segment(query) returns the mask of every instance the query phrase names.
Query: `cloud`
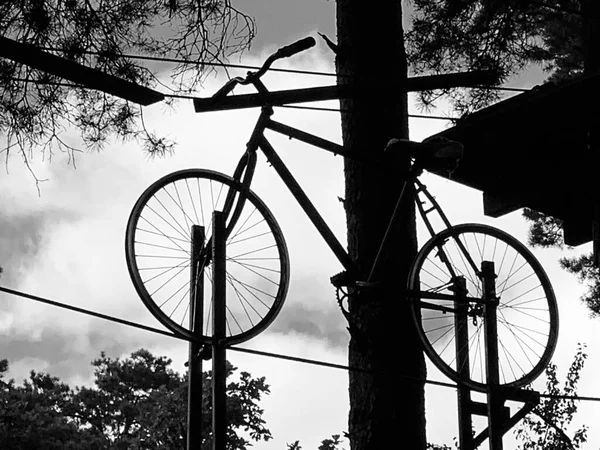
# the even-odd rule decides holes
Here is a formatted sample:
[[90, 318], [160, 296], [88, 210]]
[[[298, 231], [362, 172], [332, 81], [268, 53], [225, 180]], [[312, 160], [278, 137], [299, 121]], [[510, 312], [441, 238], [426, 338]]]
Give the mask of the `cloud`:
[[[42, 371], [59, 378], [72, 386], [92, 383], [93, 377], [92, 361], [100, 356], [100, 352], [104, 351], [109, 357], [126, 357], [139, 348], [145, 348], [160, 356], [169, 356], [179, 347], [188, 345], [175, 340], [140, 330], [135, 330], [119, 324], [98, 320], [86, 331], [72, 331], [57, 327], [44, 327], [37, 337], [22, 331], [11, 334], [0, 340], [0, 359], [9, 359], [9, 376], [19, 381], [28, 375], [30, 370]], [[185, 368], [180, 364], [175, 369], [180, 372]], [[73, 315], [73, 320], [77, 320], [78, 315]]]
[[3, 269], [1, 280], [4, 285], [15, 286], [24, 275], [31, 267], [43, 247], [47, 242], [47, 237], [50, 230], [65, 222], [77, 219], [75, 213], [53, 208], [46, 210], [21, 213], [11, 212], [9, 208], [3, 208], [4, 210], [0, 217], [0, 265]]
[[336, 302], [334, 288], [329, 288], [322, 286], [311, 277], [304, 277], [294, 283], [279, 315], [265, 332], [287, 335], [299, 335], [319, 341], [329, 347], [340, 349], [345, 349], [348, 344], [349, 336], [345, 319]]

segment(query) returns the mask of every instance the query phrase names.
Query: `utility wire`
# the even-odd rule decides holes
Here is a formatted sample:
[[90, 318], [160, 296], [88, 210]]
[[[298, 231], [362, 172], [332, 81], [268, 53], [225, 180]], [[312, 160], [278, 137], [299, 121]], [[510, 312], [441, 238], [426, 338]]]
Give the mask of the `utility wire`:
[[[158, 57], [129, 54], [124, 54], [114, 55], [118, 57], [150, 61], [195, 65], [203, 65], [213, 67], [218, 67], [239, 69], [256, 70], [260, 69], [260, 66], [203, 61], [194, 61], [180, 58]], [[268, 71], [284, 73], [290, 73], [306, 75], [347, 78], [352, 78], [352, 75], [339, 75], [334, 72], [312, 71], [293, 69], [282, 69], [269, 67]], [[526, 92], [531, 89], [521, 88], [494, 86], [477, 86], [478, 89], [485, 89], [516, 92]], [[68, 51], [61, 49], [52, 47], [34, 46], [38, 49], [46, 51], [50, 51], [66, 53]], [[97, 56], [105, 56], [105, 53], [97, 51], [83, 50], [82, 53]]]
[[[315, 107], [309, 106], [285, 105], [278, 105], [279, 107], [295, 109], [313, 110], [317, 111], [336, 112], [350, 112], [347, 109], [335, 108]], [[448, 120], [460, 120], [456, 117], [436, 116], [430, 115], [408, 114], [408, 117], [414, 118], [425, 119]]]
[[151, 332], [182, 340], [188, 340], [173, 333], [162, 330], [126, 320], [81, 308], [29, 294], [0, 286], [0, 290], [7, 293], [50, 305], [95, 317], [114, 322]]
[[[2, 292], [36, 301], [83, 314], [151, 332], [184, 341], [192, 341], [184, 336], [170, 332], [100, 313], [77, 307], [19, 291], [0, 286], [0, 292]], [[226, 349], [238, 352], [308, 364], [312, 365], [368, 374], [384, 374], [384, 372], [379, 372], [351, 366], [292, 356], [239, 347], [230, 346]], [[427, 384], [456, 389], [457, 385], [455, 384], [401, 375], [397, 377], [413, 382]], [[540, 394], [540, 397], [586, 401], [600, 401], [600, 398], [587, 396], [577, 396], [546, 394]]]
[[[27, 82], [35, 84], [66, 87], [81, 88], [85, 88], [85, 86], [79, 84], [38, 80], [33, 80], [18, 78], [11, 78], [11, 81]], [[331, 108], [293, 105], [279, 105], [279, 107], [294, 109], [299, 109], [330, 112], [348, 112], [348, 110], [337, 108]], [[458, 118], [451, 117], [419, 115], [415, 114], [409, 114], [408, 117], [424, 119], [447, 120], [458, 120]], [[162, 94], [166, 97], [178, 99], [193, 100], [197, 96], [177, 94]]]

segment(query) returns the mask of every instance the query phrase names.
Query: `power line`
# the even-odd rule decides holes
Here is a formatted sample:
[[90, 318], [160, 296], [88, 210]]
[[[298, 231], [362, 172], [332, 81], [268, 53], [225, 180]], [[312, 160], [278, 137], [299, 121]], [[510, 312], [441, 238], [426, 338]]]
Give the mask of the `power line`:
[[[286, 105], [279, 105], [280, 107], [294, 109], [299, 109], [319, 111], [332, 112], [350, 112], [346, 109], [336, 108], [316, 107], [308, 106]], [[455, 117], [436, 116], [430, 115], [408, 114], [408, 117], [413, 118], [425, 119], [448, 120], [459, 120], [459, 118]]]
[[127, 320], [81, 308], [33, 295], [0, 286], [0, 291], [50, 305], [98, 318], [122, 324], [128, 326], [182, 340], [187, 340], [187, 339], [170, 332], [133, 322]]
[[[18, 78], [10, 78], [11, 81], [27, 82], [35, 84], [79, 88], [85, 88], [85, 86], [79, 84], [41, 80], [37, 80]], [[280, 107], [294, 109], [299, 109], [330, 112], [348, 112], [348, 110], [337, 108], [331, 108], [293, 105], [280, 105]], [[458, 118], [451, 117], [419, 115], [415, 114], [409, 114], [408, 117], [424, 119], [449, 120], [458, 120]], [[196, 98], [196, 96], [179, 94], [164, 94], [165, 97], [188, 100], [192, 100]]]
[[[157, 62], [162, 62], [195, 65], [201, 65], [213, 67], [218, 67], [239, 69], [256, 70], [260, 69], [260, 66], [225, 63], [200, 60], [196, 61], [180, 58], [158, 57], [123, 53], [115, 56], [117, 57]], [[313, 71], [294, 69], [280, 69], [270, 67], [268, 71], [284, 73], [290, 73], [315, 76], [337, 77], [344, 78], [352, 78], [352, 75], [348, 75], [338, 74], [334, 72]], [[526, 88], [519, 88], [495, 86], [477, 86], [478, 89], [485, 89], [516, 92], [526, 92], [530, 90]], [[40, 50], [66, 53], [67, 50], [51, 47], [35, 46]], [[97, 56], [106, 56], [103, 52], [87, 50], [82, 50], [81, 53]]]
[[[201, 65], [213, 67], [218, 67], [239, 69], [256, 70], [260, 68], [260, 66], [225, 63], [205, 61], [203, 60], [196, 61], [180, 58], [158, 57], [121, 53], [123, 54], [115, 55], [117, 57], [157, 62], [197, 65]], [[280, 69], [271, 67], [268, 71], [287, 73], [291, 73], [307, 75], [322, 76], [335, 77], [337, 73], [318, 71], [313, 71], [290, 69]], [[66, 53], [68, 51], [62, 49], [50, 47], [36, 46], [40, 50]], [[98, 56], [107, 56], [103, 52], [87, 50], [84, 50], [80, 53]]]
[[[56, 301], [0, 286], [0, 292], [4, 292], [9, 294], [61, 308], [109, 321], [155, 333], [180, 340], [187, 341], [192, 340], [177, 334], [112, 316], [77, 307]], [[389, 374], [386, 372], [379, 372], [352, 366], [333, 363], [323, 361], [292, 356], [239, 347], [230, 346], [226, 349], [238, 352], [308, 364], [318, 366], [374, 375], [378, 375]], [[417, 383], [427, 384], [456, 389], [457, 385], [455, 384], [426, 379], [422, 379], [403, 375], [396, 375], [400, 378]], [[576, 396], [549, 394], [540, 394], [540, 397], [584, 401], [600, 401], [600, 398], [588, 396]]]

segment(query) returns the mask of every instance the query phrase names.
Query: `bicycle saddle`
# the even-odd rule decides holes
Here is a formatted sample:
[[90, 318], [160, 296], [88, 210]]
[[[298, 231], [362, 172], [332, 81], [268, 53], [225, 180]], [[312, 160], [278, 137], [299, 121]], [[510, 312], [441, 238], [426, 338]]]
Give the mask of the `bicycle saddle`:
[[394, 138], [390, 140], [386, 146], [385, 151], [393, 150], [406, 152], [426, 169], [431, 170], [441, 169], [454, 170], [463, 155], [463, 146], [460, 142], [451, 140], [443, 137], [426, 138], [421, 142], [417, 142], [406, 139], [400, 139]]

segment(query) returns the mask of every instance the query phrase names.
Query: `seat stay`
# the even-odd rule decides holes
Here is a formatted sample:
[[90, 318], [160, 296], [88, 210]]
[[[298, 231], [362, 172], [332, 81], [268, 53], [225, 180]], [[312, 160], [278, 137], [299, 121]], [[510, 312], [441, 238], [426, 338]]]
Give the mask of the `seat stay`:
[[[437, 234], [434, 228], [431, 221], [428, 217], [428, 213], [435, 212], [440, 217], [446, 230], [453, 227], [439, 204], [429, 192], [424, 184], [415, 176], [413, 180], [415, 186], [414, 193], [414, 199], [418, 210], [432, 238]], [[453, 238], [456, 244], [476, 275], [480, 276], [481, 270], [474, 262], [468, 250], [460, 239]], [[440, 248], [440, 255], [450, 274], [454, 277], [456, 276], [454, 269], [450, 261], [446, 258], [442, 248]], [[420, 194], [424, 195], [427, 201], [432, 205], [427, 211], [423, 206], [425, 202], [419, 199]]]

